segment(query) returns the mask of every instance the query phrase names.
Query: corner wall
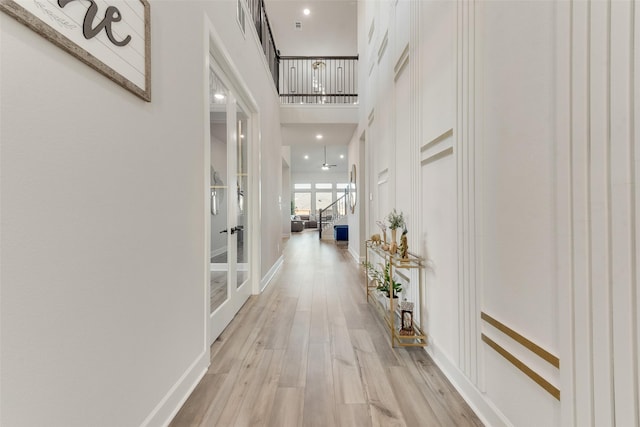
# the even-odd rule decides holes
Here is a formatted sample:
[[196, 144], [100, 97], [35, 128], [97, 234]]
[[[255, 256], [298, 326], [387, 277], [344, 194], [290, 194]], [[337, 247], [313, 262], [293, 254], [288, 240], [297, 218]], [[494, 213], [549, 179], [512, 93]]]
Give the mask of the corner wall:
[[208, 15], [261, 109], [262, 237], [262, 277], [279, 257], [281, 213], [278, 204], [281, 176], [278, 99], [253, 35], [242, 36], [235, 21], [236, 3], [219, 1], [211, 2], [151, 2], [152, 103], [144, 102], [0, 12], [0, 266], [0, 325], [1, 331], [0, 424], [10, 426], [88, 426], [165, 425], [209, 364], [205, 321], [207, 314], [205, 263], [207, 243], [204, 226], [208, 219], [204, 183], [204, 93], [204, 14]]

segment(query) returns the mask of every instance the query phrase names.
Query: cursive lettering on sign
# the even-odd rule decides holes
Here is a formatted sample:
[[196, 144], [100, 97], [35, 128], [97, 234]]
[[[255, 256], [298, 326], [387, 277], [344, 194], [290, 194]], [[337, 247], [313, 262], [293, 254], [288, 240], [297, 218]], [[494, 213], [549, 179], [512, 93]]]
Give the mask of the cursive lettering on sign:
[[[88, 0], [90, 5], [84, 18], [83, 27], [83, 34], [86, 39], [90, 39], [94, 37], [104, 29], [108, 38], [114, 45], [122, 47], [128, 44], [131, 40], [131, 35], [127, 35], [123, 40], [119, 41], [115, 38], [112, 29], [112, 23], [122, 21], [122, 16], [119, 10], [114, 6], [109, 6], [106, 10], [104, 19], [98, 23], [95, 27], [92, 27], [94, 21], [97, 14], [98, 8], [94, 0]], [[57, 3], [62, 8], [74, 0], [58, 0]]]

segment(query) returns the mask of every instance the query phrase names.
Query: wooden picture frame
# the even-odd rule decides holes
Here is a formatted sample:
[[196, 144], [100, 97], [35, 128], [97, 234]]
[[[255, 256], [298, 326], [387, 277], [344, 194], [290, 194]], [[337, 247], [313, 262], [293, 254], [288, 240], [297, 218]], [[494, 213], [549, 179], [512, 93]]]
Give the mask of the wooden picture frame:
[[77, 1], [71, 0], [0, 0], [0, 10], [4, 12], [124, 88], [148, 102], [151, 102], [150, 22], [150, 7], [147, 0], [98, 0]]

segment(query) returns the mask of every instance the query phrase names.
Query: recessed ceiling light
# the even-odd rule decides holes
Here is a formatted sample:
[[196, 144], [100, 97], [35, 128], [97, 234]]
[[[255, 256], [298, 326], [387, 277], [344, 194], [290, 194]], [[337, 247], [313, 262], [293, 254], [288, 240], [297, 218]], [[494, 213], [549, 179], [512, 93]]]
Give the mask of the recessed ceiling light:
[[309, 156], [308, 155], [304, 155], [304, 159], [309, 159]]
[[316, 136], [316, 140], [317, 139], [319, 140], [323, 138], [323, 135], [321, 134], [317, 134]]
[[306, 7], [303, 11], [304, 15], [308, 15], [310, 14], [310, 10], [307, 8]]
[[219, 93], [215, 93], [217, 94], [214, 94], [214, 97], [219, 100], [221, 100], [225, 98], [224, 94]]
[[340, 156], [340, 159], [344, 159], [344, 155], [342, 153]]

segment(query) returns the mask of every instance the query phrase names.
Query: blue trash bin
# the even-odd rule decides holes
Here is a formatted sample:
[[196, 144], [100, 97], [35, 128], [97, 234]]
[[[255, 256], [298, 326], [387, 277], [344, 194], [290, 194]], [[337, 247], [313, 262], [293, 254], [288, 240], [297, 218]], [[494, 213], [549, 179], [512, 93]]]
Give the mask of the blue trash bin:
[[334, 239], [337, 241], [348, 241], [348, 225], [334, 225]]

